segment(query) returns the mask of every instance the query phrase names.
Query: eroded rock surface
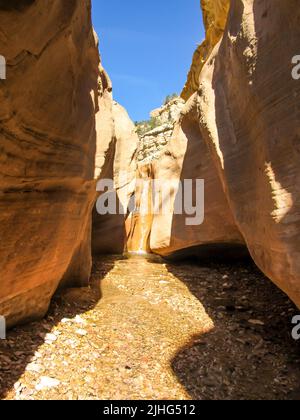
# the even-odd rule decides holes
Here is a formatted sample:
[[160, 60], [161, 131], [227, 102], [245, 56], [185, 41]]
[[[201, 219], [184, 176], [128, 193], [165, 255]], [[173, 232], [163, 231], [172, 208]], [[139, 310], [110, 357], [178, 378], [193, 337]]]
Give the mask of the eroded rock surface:
[[[159, 160], [153, 161], [153, 167], [154, 179], [162, 180], [162, 203], [170, 202], [170, 205], [154, 215], [150, 239], [150, 247], [153, 251], [162, 255], [168, 255], [180, 250], [203, 245], [221, 245], [225, 248], [227, 244], [243, 245], [243, 239], [236, 227], [217, 173], [205, 142], [200, 132], [195, 106], [194, 97], [186, 105], [179, 119], [175, 125], [173, 133]], [[205, 181], [204, 190], [204, 221], [200, 224], [195, 220], [191, 220], [186, 207], [187, 201], [196, 198], [196, 179]], [[182, 190], [183, 194], [179, 200], [183, 211], [176, 215], [175, 205]], [[189, 193], [183, 182], [191, 182], [192, 188]], [[163, 180], [167, 180], [167, 184], [171, 188], [165, 188]], [[202, 196], [198, 195], [197, 200], [203, 202]]]
[[[152, 116], [162, 119], [163, 124], [141, 136], [137, 157], [138, 161], [137, 179], [138, 185], [136, 192], [136, 212], [132, 216], [131, 233], [129, 240], [128, 249], [135, 252], [150, 251], [166, 256], [178, 251], [186, 250], [195, 247], [204, 246], [206, 249], [194, 250], [197, 254], [205, 252], [223, 252], [227, 247], [239, 249], [243, 247], [244, 241], [235, 224], [219, 178], [205, 141], [201, 135], [197, 113], [196, 95], [194, 95], [186, 104], [176, 98], [169, 106], [153, 111]], [[186, 222], [192, 216], [187, 214], [184, 195], [179, 199], [185, 181], [189, 180], [192, 184], [191, 193], [187, 200], [196, 197], [196, 179], [205, 179], [205, 206], [204, 223]], [[175, 214], [175, 207], [178, 200], [183, 210], [180, 214]]]
[[299, 20], [299, 9], [295, 0], [285, 2], [268, 0], [264, 1], [247, 0], [237, 1], [225, 1], [202, 0], [206, 33], [206, 39], [195, 55], [191, 71], [182, 96], [187, 101], [166, 142], [156, 155], [150, 149], [147, 160], [144, 156], [142, 161], [149, 165], [148, 171], [150, 178], [165, 180], [176, 185], [180, 180], [202, 178], [205, 182], [205, 216], [203, 225], [187, 226], [186, 215], [175, 215], [174, 206], [177, 190], [166, 193], [162, 201], [171, 200], [171, 210], [168, 214], [156, 215], [146, 220], [152, 222], [147, 232], [149, 249], [163, 255], [201, 245], [226, 245], [233, 246], [245, 244], [259, 268], [300, 306], [300, 249], [299, 234], [300, 224], [299, 183], [300, 175], [298, 154], [299, 144], [299, 103], [300, 83], [292, 78], [292, 59], [297, 52], [300, 37]]
[[156, 127], [140, 135], [140, 138], [137, 156], [138, 165], [143, 165], [150, 163], [154, 160], [159, 158], [164, 148], [168, 143], [172, 135], [175, 123], [178, 119], [181, 112], [184, 106], [184, 100], [178, 97], [177, 97], [161, 107], [152, 111], [150, 115], [152, 119], [154, 119], [156, 123]]
[[[125, 109], [112, 99], [111, 95], [108, 91], [103, 99], [107, 105], [106, 108], [106, 114], [100, 111], [97, 115], [97, 142], [96, 165], [97, 178], [100, 182], [97, 187], [101, 200], [104, 196], [111, 200], [106, 193], [108, 190], [106, 181], [111, 181], [112, 185], [110, 190], [112, 199], [116, 204], [114, 209], [106, 214], [100, 214], [98, 205], [94, 208], [93, 217], [93, 223], [92, 246], [94, 255], [103, 254], [122, 254], [127, 245], [127, 235], [129, 234], [130, 226], [129, 213], [128, 209], [131, 197], [134, 194], [136, 182], [136, 156], [139, 140], [134, 124], [130, 119]], [[108, 204], [104, 203], [107, 209]]]
[[0, 80], [0, 140], [1, 146], [0, 169], [0, 314], [6, 316], [8, 325], [43, 315], [47, 310], [52, 295], [60, 283], [81, 285], [88, 281], [91, 267], [90, 238], [91, 212], [95, 194], [94, 175], [94, 160], [96, 144], [95, 111], [98, 105], [98, 76], [99, 56], [96, 41], [91, 24], [90, 1], [71, 1], [49, 0], [46, 7], [44, 0], [15, 2], [0, 2], [0, 36], [1, 54], [7, 59], [7, 80]]
[[300, 12], [297, 1], [264, 1], [244, 0], [231, 2], [227, 27], [222, 39], [205, 65], [200, 76], [198, 102], [201, 131], [208, 145], [226, 193], [235, 221], [246, 242], [252, 257], [261, 270], [291, 297], [300, 307], [300, 242], [299, 238], [300, 222], [299, 187], [300, 172], [299, 161], [299, 124], [300, 120], [299, 105], [300, 83], [292, 78], [292, 58], [299, 49], [300, 30], [299, 25]]
[[[298, 49], [300, 35], [299, 24], [299, 9], [295, 1], [280, 2], [271, 0], [262, 2], [251, 0], [231, 1], [226, 30], [218, 43], [210, 42], [213, 26], [218, 31], [226, 26], [215, 22], [226, 22], [226, 7], [213, 8], [219, 3], [209, 0], [203, 3], [208, 43], [215, 46], [208, 59], [204, 54], [201, 60], [196, 58], [196, 68], [200, 70], [196, 85], [189, 76], [183, 97], [197, 90], [195, 98], [201, 134], [207, 145], [213, 162], [218, 173], [236, 225], [244, 238], [252, 257], [261, 270], [292, 298], [300, 306], [299, 230], [300, 226], [299, 199], [299, 161], [298, 157], [299, 139], [299, 99], [300, 84], [292, 78], [292, 59]], [[191, 73], [196, 74], [194, 62]]]
[[199, 89], [199, 79], [202, 69], [212, 52], [215, 45], [219, 42], [222, 37], [227, 20], [227, 16], [230, 4], [230, 0], [201, 0], [201, 4], [206, 35], [205, 40], [199, 45], [194, 54], [192, 64], [186, 84], [181, 95], [183, 99], [187, 100]]
[[[154, 252], [165, 255], [201, 246], [208, 247], [215, 256], [219, 246], [240, 247], [246, 244], [257, 266], [300, 306], [299, 206], [299, 103], [300, 83], [292, 78], [292, 57], [298, 53], [300, 11], [296, 0], [281, 1], [277, 0], [201, 0], [207, 37], [195, 54], [191, 71], [182, 95], [185, 101], [154, 111], [152, 118], [161, 120], [161, 124], [138, 141], [134, 126], [123, 108], [113, 101], [110, 79], [100, 65], [97, 44], [91, 23], [89, 0], [65, 2], [50, 0], [47, 8], [41, 0], [0, 2], [0, 51], [7, 61], [7, 80], [0, 80], [0, 129], [1, 147], [0, 170], [0, 314], [6, 316], [9, 325], [44, 315], [51, 297], [59, 285], [83, 285], [87, 283], [91, 266], [91, 215], [96, 197], [95, 179], [113, 179], [124, 214], [101, 216], [94, 210], [93, 245], [94, 253], [123, 252], [125, 245], [132, 251]], [[173, 214], [180, 180], [205, 180], [205, 214], [203, 224], [190, 225], [186, 223], [187, 214]], [[153, 180], [167, 181], [174, 190], [164, 190], [161, 200], [171, 202], [170, 212], [162, 214], [154, 214], [149, 187]], [[135, 192], [136, 210], [130, 213], [129, 202]], [[148, 215], [139, 214], [141, 207], [148, 209]], [[143, 179], [142, 188], [136, 181]]]

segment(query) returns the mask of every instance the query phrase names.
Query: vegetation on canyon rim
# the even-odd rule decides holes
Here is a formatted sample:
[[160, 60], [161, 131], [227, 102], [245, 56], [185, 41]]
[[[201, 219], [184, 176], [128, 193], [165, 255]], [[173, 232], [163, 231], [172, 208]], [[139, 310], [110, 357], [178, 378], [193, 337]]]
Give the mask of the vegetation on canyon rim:
[[158, 118], [152, 117], [148, 120], [137, 122], [135, 124], [137, 128], [137, 132], [140, 137], [149, 131], [150, 131], [156, 128], [160, 125], [160, 122]]
[[[142, 136], [148, 132], [160, 126], [161, 122], [159, 118], [151, 116], [149, 120], [139, 121], [135, 121], [135, 125], [137, 128], [137, 135]], [[167, 95], [163, 103], [164, 106], [169, 104], [171, 101], [179, 97], [180, 96], [176, 93], [172, 93], [174, 94]]]

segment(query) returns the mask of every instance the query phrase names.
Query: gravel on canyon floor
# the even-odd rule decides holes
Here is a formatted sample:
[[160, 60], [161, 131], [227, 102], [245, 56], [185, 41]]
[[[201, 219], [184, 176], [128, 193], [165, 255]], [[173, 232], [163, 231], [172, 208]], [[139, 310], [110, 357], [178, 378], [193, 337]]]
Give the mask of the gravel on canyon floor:
[[2, 399], [32, 400], [41, 399], [112, 399], [276, 399], [300, 399], [300, 343], [291, 339], [292, 319], [299, 312], [286, 296], [268, 280], [249, 262], [229, 264], [215, 263], [173, 263], [154, 258], [147, 259], [115, 257], [102, 257], [95, 262], [91, 284], [88, 288], [62, 291], [54, 298], [48, 316], [43, 320], [15, 328], [8, 333], [7, 340], [0, 341], [0, 394]]

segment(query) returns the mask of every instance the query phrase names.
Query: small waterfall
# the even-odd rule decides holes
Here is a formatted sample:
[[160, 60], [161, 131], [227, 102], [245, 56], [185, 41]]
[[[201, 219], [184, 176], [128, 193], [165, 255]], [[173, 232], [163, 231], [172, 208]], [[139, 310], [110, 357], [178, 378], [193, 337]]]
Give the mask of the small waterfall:
[[129, 253], [144, 255], [151, 253], [150, 246], [150, 238], [153, 219], [153, 193], [152, 164], [147, 164], [138, 167], [137, 174], [136, 205], [135, 211], [130, 217], [130, 225], [128, 237], [127, 248]]

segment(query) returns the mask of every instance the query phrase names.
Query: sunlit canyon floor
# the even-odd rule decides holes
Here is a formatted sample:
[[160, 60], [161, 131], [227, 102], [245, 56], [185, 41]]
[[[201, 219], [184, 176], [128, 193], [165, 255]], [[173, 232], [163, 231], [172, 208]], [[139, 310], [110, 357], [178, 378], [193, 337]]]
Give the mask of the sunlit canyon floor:
[[291, 319], [298, 311], [286, 297], [249, 262], [235, 264], [207, 263], [169, 263], [154, 257], [149, 259], [113, 257], [102, 257], [95, 264], [90, 288], [64, 291], [54, 298], [50, 311], [46, 319], [10, 331], [7, 340], [0, 343], [0, 386], [2, 399], [262, 399], [300, 399], [300, 344], [291, 338]]

